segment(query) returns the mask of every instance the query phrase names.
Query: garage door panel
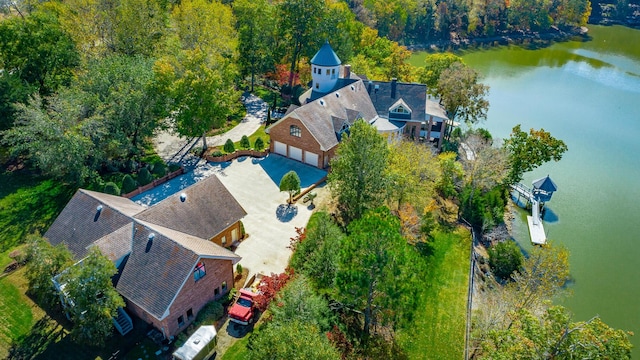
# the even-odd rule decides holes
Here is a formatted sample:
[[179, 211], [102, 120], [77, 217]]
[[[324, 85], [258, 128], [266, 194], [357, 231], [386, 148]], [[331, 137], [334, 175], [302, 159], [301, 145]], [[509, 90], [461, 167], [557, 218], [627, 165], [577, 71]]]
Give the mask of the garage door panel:
[[287, 155], [287, 145], [281, 142], [275, 141], [274, 144], [274, 150], [276, 154], [279, 154], [285, 156]]
[[289, 157], [298, 161], [302, 161], [302, 149], [291, 146], [289, 146]]
[[305, 152], [305, 163], [317, 167], [318, 165], [318, 155], [314, 153], [306, 151]]

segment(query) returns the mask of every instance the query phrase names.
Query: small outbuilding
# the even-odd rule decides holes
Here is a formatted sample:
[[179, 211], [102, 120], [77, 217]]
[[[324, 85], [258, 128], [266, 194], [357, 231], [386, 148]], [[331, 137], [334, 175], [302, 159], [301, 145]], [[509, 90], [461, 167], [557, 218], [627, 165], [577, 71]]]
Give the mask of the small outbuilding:
[[216, 337], [217, 333], [215, 327], [211, 325], [212, 326], [202, 326], [188, 338], [184, 345], [182, 346], [173, 353], [173, 358], [181, 360], [205, 360], [210, 358], [214, 353], [217, 340]]

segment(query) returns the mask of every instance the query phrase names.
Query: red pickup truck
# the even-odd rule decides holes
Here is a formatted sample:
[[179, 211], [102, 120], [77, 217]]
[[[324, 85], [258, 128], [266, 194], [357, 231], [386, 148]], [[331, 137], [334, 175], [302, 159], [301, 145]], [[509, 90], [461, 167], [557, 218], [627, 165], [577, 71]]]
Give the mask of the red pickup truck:
[[245, 289], [241, 289], [239, 292], [239, 297], [230, 309], [229, 314], [230, 321], [243, 325], [248, 325], [253, 321], [254, 317], [254, 310], [255, 308], [254, 297], [259, 295], [255, 293]]
[[255, 313], [255, 303], [254, 299], [259, 293], [258, 288], [264, 276], [265, 275], [259, 273], [253, 275], [246, 283], [244, 287], [239, 291], [239, 295], [236, 301], [229, 310], [229, 320], [242, 325], [247, 325], [253, 322]]

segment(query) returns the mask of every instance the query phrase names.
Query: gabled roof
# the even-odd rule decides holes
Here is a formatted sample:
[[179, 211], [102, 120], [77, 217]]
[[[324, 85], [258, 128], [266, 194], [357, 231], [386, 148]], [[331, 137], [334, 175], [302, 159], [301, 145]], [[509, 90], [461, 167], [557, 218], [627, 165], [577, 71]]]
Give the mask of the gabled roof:
[[310, 63], [314, 65], [323, 66], [338, 66], [342, 63], [330, 45], [328, 41], [327, 40], [323, 46], [320, 49], [314, 56], [311, 60]]
[[[87, 255], [88, 249], [96, 243], [102, 249], [114, 249], [112, 254], [105, 254], [111, 257], [121, 253], [123, 249], [128, 248], [131, 237], [131, 230], [127, 232], [127, 228], [132, 230], [132, 222], [131, 215], [144, 211], [144, 207], [134, 203], [128, 199], [116, 196], [80, 189], [74, 195], [44, 235], [53, 246], [64, 243], [77, 259], [82, 259]], [[100, 205], [102, 210], [97, 211]]]
[[[373, 81], [367, 82], [367, 90], [369, 94], [377, 112], [380, 116], [389, 117], [389, 110], [398, 100], [402, 99], [405, 103], [412, 110], [411, 117], [411, 121], [424, 121], [425, 117], [426, 97], [426, 93], [427, 89], [426, 85], [422, 84], [395, 82], [395, 96], [391, 97], [392, 93], [393, 82]], [[378, 88], [376, 91], [376, 84]]]
[[[205, 258], [230, 261], [233, 265], [241, 259], [238, 255], [208, 240], [241, 219], [246, 213], [215, 175], [182, 190], [187, 196], [183, 203], [180, 198], [180, 194], [176, 194], [147, 209], [126, 198], [79, 189], [44, 235], [53, 246], [63, 242], [78, 260], [86, 257], [89, 247], [96, 246], [113, 261], [125, 259], [119, 266], [120, 273], [115, 279], [117, 289], [121, 295], [133, 302], [158, 319], [162, 319], [187, 279], [191, 277], [198, 259]], [[148, 239], [153, 232], [153, 240]], [[198, 232], [206, 235], [198, 236]]]
[[361, 80], [358, 80], [349, 85], [327, 94], [292, 111], [286, 116], [271, 126], [272, 127], [278, 126], [281, 122], [288, 118], [294, 118], [300, 121], [304, 126], [318, 142], [322, 150], [326, 151], [337, 145], [339, 140], [336, 133], [340, 131], [340, 128], [334, 128], [338, 124], [342, 125], [345, 121], [351, 124], [360, 116], [365, 120], [369, 121], [377, 115], [374, 107]]
[[412, 110], [410, 106], [403, 100], [405, 99], [399, 98], [395, 103], [390, 106], [389, 110], [391, 110], [396, 108], [399, 106], [403, 106], [407, 112], [412, 112]]
[[[151, 229], [138, 223], [135, 226], [135, 233], [132, 243], [132, 251], [121, 273], [116, 288], [121, 295], [142, 308], [154, 317], [161, 319], [169, 307], [173, 299], [182, 287], [186, 277], [190, 276], [199, 256], [192, 251], [185, 248], [162, 233], [156, 233]], [[153, 240], [149, 240], [149, 234], [154, 233]]]
[[[216, 176], [212, 176], [185, 189], [180, 193], [176, 193], [135, 216], [136, 219], [159, 225], [204, 239], [210, 239], [244, 217], [247, 213]], [[184, 203], [181, 198], [182, 193], [187, 194]]]

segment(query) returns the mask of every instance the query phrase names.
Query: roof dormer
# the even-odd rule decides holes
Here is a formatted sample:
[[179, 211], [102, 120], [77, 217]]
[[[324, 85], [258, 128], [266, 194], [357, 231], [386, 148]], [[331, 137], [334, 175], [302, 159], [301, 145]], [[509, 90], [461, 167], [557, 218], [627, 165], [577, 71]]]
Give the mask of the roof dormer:
[[389, 118], [402, 119], [410, 119], [412, 111], [410, 107], [401, 99], [397, 100], [389, 109]]

